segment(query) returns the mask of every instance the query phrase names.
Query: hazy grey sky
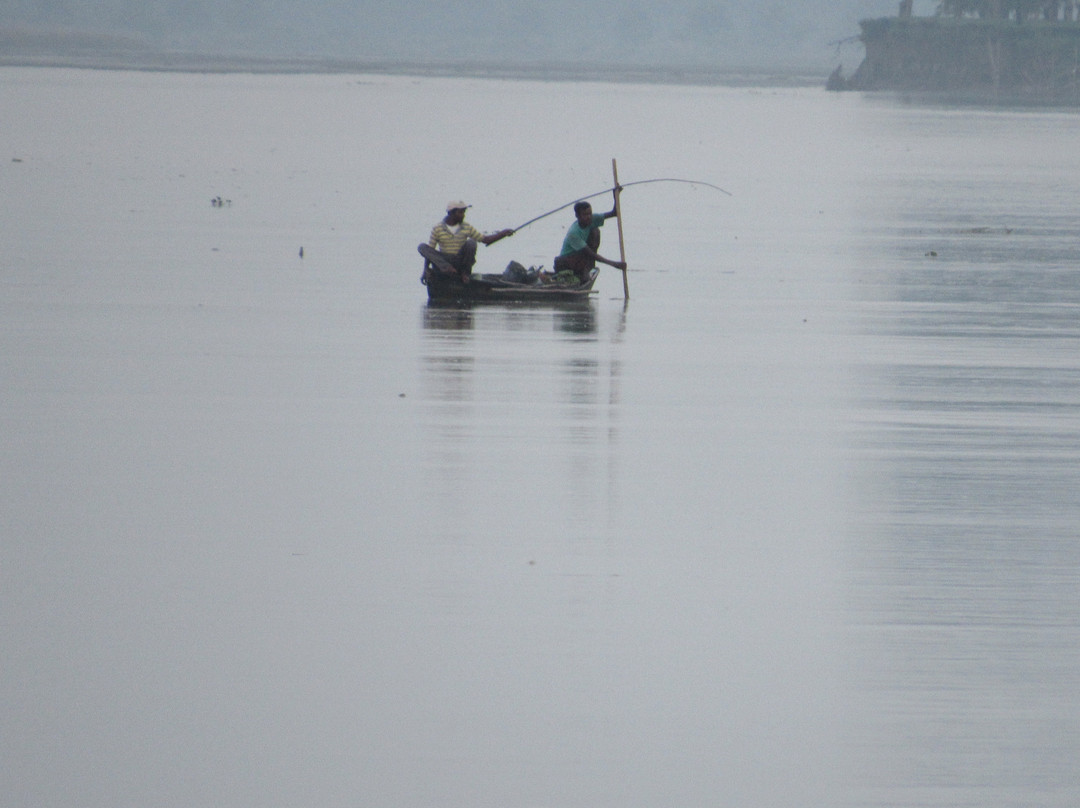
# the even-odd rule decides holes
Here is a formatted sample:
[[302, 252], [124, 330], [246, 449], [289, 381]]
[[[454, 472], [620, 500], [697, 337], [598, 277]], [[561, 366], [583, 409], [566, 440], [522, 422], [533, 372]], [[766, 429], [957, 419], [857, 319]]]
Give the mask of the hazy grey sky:
[[859, 19], [895, 14], [898, 0], [615, 0], [523, 2], [519, 0], [402, 0], [393, 4], [381, 0], [0, 0], [0, 28], [44, 28], [135, 36], [155, 47], [216, 54], [256, 54], [272, 56], [327, 56], [364, 60], [371, 59], [552, 62], [602, 62], [640, 65], [777, 66], [821, 67], [837, 59], [835, 41], [858, 34]]

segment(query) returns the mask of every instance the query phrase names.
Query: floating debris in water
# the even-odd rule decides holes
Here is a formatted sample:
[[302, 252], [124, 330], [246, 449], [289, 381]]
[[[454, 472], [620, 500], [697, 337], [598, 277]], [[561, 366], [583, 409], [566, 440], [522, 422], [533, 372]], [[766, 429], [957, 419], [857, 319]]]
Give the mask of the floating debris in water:
[[218, 208], [227, 207], [231, 207], [232, 201], [228, 199], [224, 199], [219, 196], [211, 199], [212, 206]]
[[974, 227], [962, 228], [951, 232], [963, 235], [1008, 235], [1012, 233], [1013, 228], [1009, 227], [994, 228], [983, 226], [978, 226]]

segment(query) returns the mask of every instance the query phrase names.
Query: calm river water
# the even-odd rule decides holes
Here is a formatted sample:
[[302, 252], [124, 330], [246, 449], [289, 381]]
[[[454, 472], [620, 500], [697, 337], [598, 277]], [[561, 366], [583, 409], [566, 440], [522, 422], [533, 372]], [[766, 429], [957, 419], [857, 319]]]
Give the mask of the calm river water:
[[[375, 76], [188, 75], [0, 68], [0, 225], [5, 253], [0, 265], [0, 640], [3, 650], [0, 788], [10, 806], [352, 806], [367, 808], [641, 808], [657, 806], [1070, 806], [1080, 790], [1080, 351], [1080, 157], [1075, 113], [950, 108], [809, 88], [737, 88]], [[653, 182], [622, 195], [630, 301], [608, 267], [586, 307], [428, 306], [415, 250], [450, 199], [465, 198], [477, 227], [499, 230], [611, 185], [612, 157], [623, 180], [696, 179], [724, 187]], [[480, 271], [498, 272], [510, 260], [549, 266], [572, 215], [563, 210], [480, 252]], [[613, 221], [600, 252], [620, 254]]]

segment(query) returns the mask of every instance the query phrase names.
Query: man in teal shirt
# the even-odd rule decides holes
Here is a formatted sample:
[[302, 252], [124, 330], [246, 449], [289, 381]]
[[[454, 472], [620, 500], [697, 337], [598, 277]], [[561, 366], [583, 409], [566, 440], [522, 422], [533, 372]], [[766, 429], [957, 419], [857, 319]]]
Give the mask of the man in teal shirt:
[[595, 214], [588, 202], [581, 201], [574, 205], [576, 220], [570, 227], [564, 239], [561, 253], [554, 261], [553, 266], [556, 272], [572, 271], [582, 283], [586, 282], [590, 272], [597, 261], [621, 270], [626, 270], [626, 263], [622, 261], [612, 261], [602, 256], [597, 252], [600, 242], [600, 234], [599, 229], [607, 219], [616, 216], [616, 208], [605, 214]]

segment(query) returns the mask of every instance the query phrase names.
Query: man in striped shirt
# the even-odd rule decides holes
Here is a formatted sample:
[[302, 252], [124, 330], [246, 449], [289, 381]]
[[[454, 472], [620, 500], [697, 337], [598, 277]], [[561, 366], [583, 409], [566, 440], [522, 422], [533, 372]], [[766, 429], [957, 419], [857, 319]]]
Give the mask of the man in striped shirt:
[[468, 283], [476, 257], [477, 243], [491, 244], [513, 234], [513, 230], [505, 229], [493, 234], [486, 235], [464, 221], [468, 205], [461, 201], [448, 202], [446, 216], [433, 227], [427, 244], [419, 245], [418, 250], [425, 259], [425, 278], [430, 278], [429, 266], [434, 268], [440, 276], [459, 276], [464, 283]]

